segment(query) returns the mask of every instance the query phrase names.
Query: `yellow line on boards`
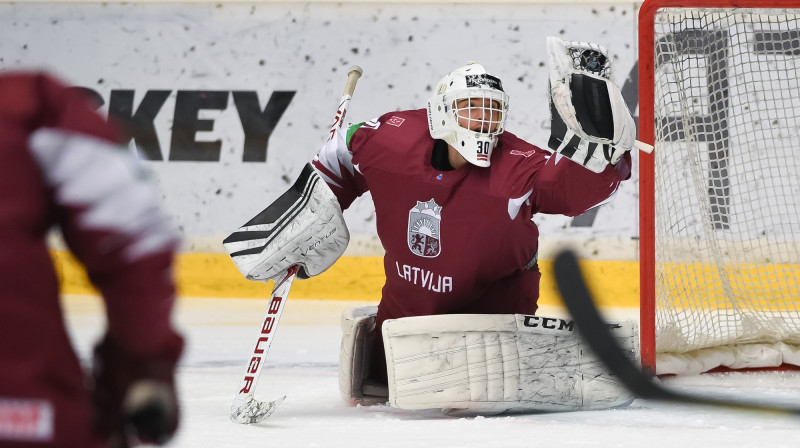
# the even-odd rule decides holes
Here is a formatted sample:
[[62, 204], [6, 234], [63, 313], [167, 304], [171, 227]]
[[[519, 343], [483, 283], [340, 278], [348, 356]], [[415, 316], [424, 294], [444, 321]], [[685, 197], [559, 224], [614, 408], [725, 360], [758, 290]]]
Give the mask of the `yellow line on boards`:
[[[175, 271], [179, 297], [262, 298], [268, 297], [273, 285], [246, 280], [231, 262], [227, 254], [209, 253], [186, 253], [177, 255]], [[378, 302], [385, 279], [382, 256], [346, 256], [337, 261], [328, 271], [314, 278], [294, 281], [289, 297], [295, 299], [316, 299], [366, 301]], [[588, 282], [597, 296], [598, 305], [612, 307], [639, 307], [639, 279], [638, 262], [583, 260], [581, 264]], [[84, 270], [67, 251], [51, 251], [56, 264], [63, 294], [98, 294], [89, 282]], [[539, 260], [542, 275], [539, 305], [561, 305], [552, 274], [552, 262], [548, 260]]]

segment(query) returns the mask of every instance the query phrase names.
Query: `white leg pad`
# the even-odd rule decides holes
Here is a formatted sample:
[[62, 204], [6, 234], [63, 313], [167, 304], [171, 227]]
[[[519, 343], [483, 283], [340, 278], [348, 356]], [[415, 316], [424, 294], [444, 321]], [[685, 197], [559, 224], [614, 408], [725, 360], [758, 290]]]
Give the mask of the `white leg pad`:
[[[585, 348], [571, 321], [538, 316], [514, 315], [437, 315], [388, 320], [382, 325], [388, 371], [389, 401], [392, 406], [404, 409], [422, 409], [441, 408], [445, 413], [458, 415], [495, 414], [506, 412], [563, 411], [605, 409], [629, 404], [634, 398], [611, 374], [607, 373], [599, 360]], [[638, 329], [635, 321], [623, 321], [611, 326], [615, 336], [630, 357], [638, 358]]]
[[340, 350], [339, 369], [339, 386], [341, 395], [344, 400], [353, 405], [360, 404], [366, 404], [385, 403], [387, 398], [379, 393], [375, 396], [364, 393], [364, 381], [369, 373], [370, 354], [375, 333], [375, 320], [377, 312], [377, 306], [353, 307], [344, 311], [341, 317], [342, 338]]

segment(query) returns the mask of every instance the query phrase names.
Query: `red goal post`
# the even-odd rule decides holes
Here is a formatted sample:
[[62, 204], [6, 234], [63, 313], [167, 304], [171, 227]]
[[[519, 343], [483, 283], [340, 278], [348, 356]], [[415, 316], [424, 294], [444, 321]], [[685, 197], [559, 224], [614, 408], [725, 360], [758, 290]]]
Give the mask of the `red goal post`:
[[771, 368], [783, 364], [800, 365], [800, 180], [800, 165], [792, 156], [800, 147], [800, 1], [645, 0], [639, 12], [639, 139], [656, 147], [652, 154], [639, 153], [641, 356], [643, 367], [657, 373], [697, 373], [715, 368]]

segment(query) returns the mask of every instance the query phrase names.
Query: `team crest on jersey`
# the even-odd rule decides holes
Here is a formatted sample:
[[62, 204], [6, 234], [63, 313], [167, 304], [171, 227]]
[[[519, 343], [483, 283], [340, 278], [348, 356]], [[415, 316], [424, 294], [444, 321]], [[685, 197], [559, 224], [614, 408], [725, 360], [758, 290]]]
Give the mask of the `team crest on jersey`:
[[417, 202], [416, 206], [412, 207], [409, 213], [408, 234], [408, 245], [412, 253], [419, 256], [429, 258], [437, 257], [441, 252], [441, 236], [440, 232], [441, 216], [442, 207], [436, 204], [434, 198], [426, 202]]

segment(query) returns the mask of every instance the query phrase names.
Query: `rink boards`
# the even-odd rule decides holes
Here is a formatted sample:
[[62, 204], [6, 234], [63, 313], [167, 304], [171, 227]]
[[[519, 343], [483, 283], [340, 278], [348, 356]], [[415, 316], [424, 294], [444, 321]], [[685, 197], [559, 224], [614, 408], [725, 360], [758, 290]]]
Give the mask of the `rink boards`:
[[[326, 272], [314, 278], [295, 282], [289, 295], [294, 299], [365, 301], [378, 301], [384, 281], [383, 261], [381, 256], [344, 256]], [[176, 264], [176, 275], [180, 297], [262, 298], [267, 296], [271, 287], [259, 282], [248, 281], [239, 272], [226, 254], [186, 253], [178, 256]], [[599, 305], [614, 307], [638, 307], [639, 295], [638, 262], [628, 261], [583, 260], [586, 277], [598, 293]], [[54, 251], [53, 255], [57, 263], [63, 294], [95, 294], [83, 270], [68, 252]], [[538, 262], [542, 273], [540, 305], [556, 305], [560, 303], [552, 273], [552, 260], [545, 259]]]

